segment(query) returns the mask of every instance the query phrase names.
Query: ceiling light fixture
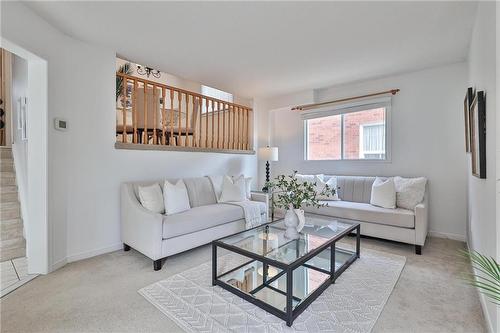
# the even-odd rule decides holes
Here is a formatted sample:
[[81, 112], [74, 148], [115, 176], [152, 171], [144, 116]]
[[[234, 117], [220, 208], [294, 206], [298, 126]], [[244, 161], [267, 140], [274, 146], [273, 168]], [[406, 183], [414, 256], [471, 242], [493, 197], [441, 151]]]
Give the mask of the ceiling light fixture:
[[141, 75], [145, 75], [149, 78], [150, 75], [153, 75], [153, 77], [158, 78], [160, 78], [161, 74], [162, 73], [158, 70], [154, 70], [153, 68], [145, 66], [142, 66], [137, 64], [137, 73]]

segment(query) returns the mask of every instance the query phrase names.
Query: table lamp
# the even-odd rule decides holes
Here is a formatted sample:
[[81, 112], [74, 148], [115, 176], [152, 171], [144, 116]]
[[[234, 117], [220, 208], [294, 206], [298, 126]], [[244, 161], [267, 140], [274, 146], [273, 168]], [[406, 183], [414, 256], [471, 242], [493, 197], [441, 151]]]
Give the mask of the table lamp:
[[[270, 181], [270, 161], [278, 161], [278, 147], [272, 147], [266, 146], [268, 147], [259, 148], [258, 155], [260, 160], [266, 161], [266, 183]], [[263, 191], [267, 193], [267, 186], [264, 186]]]

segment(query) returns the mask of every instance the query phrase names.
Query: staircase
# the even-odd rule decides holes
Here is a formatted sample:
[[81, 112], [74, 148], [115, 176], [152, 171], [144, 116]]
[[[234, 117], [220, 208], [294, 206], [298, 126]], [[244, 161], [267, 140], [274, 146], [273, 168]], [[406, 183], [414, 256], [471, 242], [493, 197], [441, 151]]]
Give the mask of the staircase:
[[25, 240], [23, 236], [23, 225], [20, 212], [20, 205], [18, 197], [14, 164], [12, 155], [12, 151], [10, 147], [0, 147], [0, 262], [20, 257], [25, 257], [26, 253], [26, 247]]

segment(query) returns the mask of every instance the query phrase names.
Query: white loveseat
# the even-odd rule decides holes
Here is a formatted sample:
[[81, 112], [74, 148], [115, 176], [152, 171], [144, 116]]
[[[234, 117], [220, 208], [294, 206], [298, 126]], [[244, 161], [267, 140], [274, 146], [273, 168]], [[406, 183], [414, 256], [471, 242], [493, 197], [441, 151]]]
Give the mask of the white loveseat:
[[[160, 270], [163, 258], [209, 243], [216, 239], [244, 230], [245, 226], [244, 212], [242, 208], [233, 204], [218, 203], [211, 181], [208, 177], [183, 178], [188, 193], [191, 209], [177, 214], [167, 215], [151, 212], [143, 207], [138, 198], [138, 185], [144, 186], [156, 183], [162, 185], [164, 181], [133, 182], [123, 183], [121, 187], [121, 236], [125, 251], [133, 248], [153, 260], [155, 270]], [[251, 193], [251, 200], [259, 202], [262, 218], [267, 220], [268, 204], [267, 195], [262, 193]], [[174, 182], [177, 180], [168, 180]]]
[[[337, 176], [337, 189], [340, 201], [322, 201], [320, 202], [327, 205], [319, 208], [310, 207], [306, 207], [305, 211], [311, 213], [360, 221], [361, 223], [361, 234], [369, 236], [402, 242], [415, 245], [415, 252], [421, 255], [421, 250], [425, 242], [428, 231], [428, 194], [427, 185], [423, 201], [416, 206], [414, 210], [409, 210], [401, 208], [391, 209], [383, 208], [371, 205], [370, 201], [372, 185], [376, 177], [352, 176]], [[325, 175], [323, 180], [327, 181], [331, 176]]]

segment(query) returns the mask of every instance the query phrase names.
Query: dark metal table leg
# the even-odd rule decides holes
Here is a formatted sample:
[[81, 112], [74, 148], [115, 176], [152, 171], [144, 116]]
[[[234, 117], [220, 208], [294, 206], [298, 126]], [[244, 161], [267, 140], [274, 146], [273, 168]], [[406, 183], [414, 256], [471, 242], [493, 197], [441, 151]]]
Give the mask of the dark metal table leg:
[[217, 273], [217, 247], [215, 243], [212, 243], [212, 286], [214, 286], [216, 285]]
[[287, 326], [291, 327], [293, 322], [293, 309], [292, 307], [293, 303], [292, 304], [293, 296], [293, 270], [288, 269], [286, 274], [287, 276], [287, 283], [286, 304], [286, 322]]
[[360, 258], [360, 235], [361, 237], [360, 232], [360, 225], [357, 226], [357, 230], [356, 247], [356, 254], [357, 258]]
[[330, 279], [332, 283], [335, 283], [336, 278], [335, 275], [336, 251], [335, 252], [336, 244], [335, 242], [331, 244], [330, 249], [331, 252], [330, 257]]

